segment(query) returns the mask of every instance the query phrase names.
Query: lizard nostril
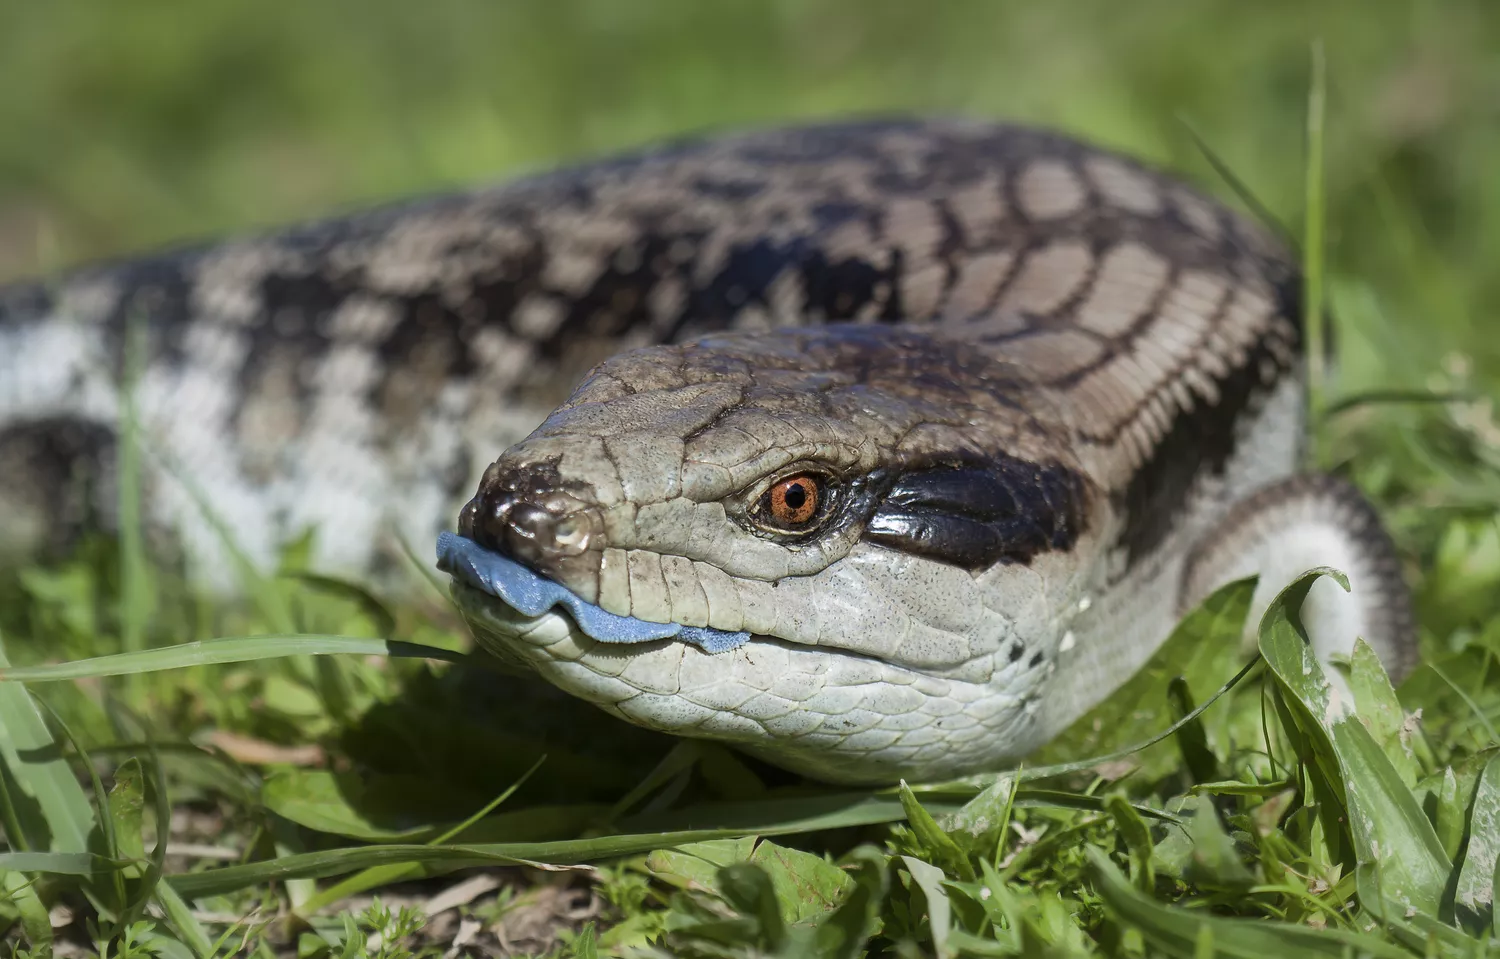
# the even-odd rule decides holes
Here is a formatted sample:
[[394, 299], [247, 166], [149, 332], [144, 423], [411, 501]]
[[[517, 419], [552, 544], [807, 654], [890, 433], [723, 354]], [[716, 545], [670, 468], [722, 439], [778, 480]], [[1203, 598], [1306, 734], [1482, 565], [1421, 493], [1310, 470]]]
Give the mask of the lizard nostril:
[[556, 523], [556, 519], [549, 510], [527, 503], [520, 503], [512, 505], [508, 512], [508, 520], [512, 540], [518, 539], [539, 549], [546, 549], [552, 545]]
[[591, 529], [589, 524], [579, 515], [570, 515], [560, 519], [553, 527], [553, 537], [556, 548], [561, 552], [571, 555], [584, 551], [589, 545]]
[[542, 505], [517, 498], [514, 492], [496, 490], [480, 494], [466, 505], [459, 518], [459, 532], [484, 547], [528, 563], [545, 565], [547, 561], [577, 555], [587, 550], [590, 544], [592, 527], [587, 517], [575, 512], [559, 513]]
[[515, 504], [509, 511], [510, 541], [512, 551], [517, 555], [535, 560], [540, 559], [576, 556], [589, 548], [591, 533], [591, 525], [585, 516], [578, 513], [559, 514], [547, 508], [524, 502]]

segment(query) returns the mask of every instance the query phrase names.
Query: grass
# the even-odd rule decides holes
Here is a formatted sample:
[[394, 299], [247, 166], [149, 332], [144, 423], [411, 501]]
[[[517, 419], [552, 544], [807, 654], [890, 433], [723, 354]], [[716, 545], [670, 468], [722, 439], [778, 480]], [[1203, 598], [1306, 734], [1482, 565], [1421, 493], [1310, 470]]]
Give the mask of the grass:
[[[1471, 690], [1428, 685], [1428, 697], [1402, 703], [1365, 646], [1348, 666], [1355, 708], [1338, 708], [1292, 617], [1312, 575], [1285, 593], [1260, 624], [1260, 655], [1244, 668], [1237, 647], [1252, 584], [1230, 584], [1189, 617], [1145, 671], [1023, 770], [961, 781], [856, 791], [764, 782], [754, 769], [712, 745], [672, 745], [638, 782], [598, 783], [589, 797], [568, 776], [599, 771], [554, 741], [524, 744], [541, 757], [465, 816], [462, 783], [414, 776], [415, 754], [378, 759], [330, 709], [319, 670], [296, 668], [310, 656], [330, 654], [344, 690], [364, 688], [408, 716], [431, 705], [401, 701], [416, 686], [484, 668], [443, 646], [321, 635], [214, 640], [6, 670], [0, 688], [5, 820], [12, 850], [0, 856], [13, 930], [38, 954], [54, 940], [47, 918], [61, 903], [91, 918], [56, 935], [124, 955], [318, 955], [440, 955], [462, 928], [500, 927], [546, 892], [588, 881], [598, 891], [585, 926], [554, 914], [542, 948], [563, 956], [622, 950], [665, 955], [858, 955], [861, 948], [933, 955], [1206, 955], [1261, 955], [1273, 948], [1295, 955], [1477, 955], [1493, 933], [1492, 882], [1500, 839], [1500, 765], [1483, 736], [1436, 740], [1426, 730], [1484, 725], [1500, 705], [1481, 677]], [[28, 693], [121, 674], [150, 678], [154, 702], [254, 681], [253, 712], [290, 743], [325, 743], [326, 763], [236, 759], [247, 743], [156, 737], [165, 717], [135, 717], [119, 699], [69, 685], [56, 713]], [[498, 897], [456, 903], [464, 918], [441, 929], [422, 912], [466, 885], [450, 874], [496, 865], [542, 871]], [[517, 759], [516, 741], [504, 757], [446, 725], [469, 761]], [[1167, 729], [1151, 703], [1173, 702], [1178, 719]], [[294, 609], [309, 597], [281, 582]], [[255, 731], [243, 718], [215, 726]], [[498, 952], [497, 937], [470, 945]], [[114, 770], [107, 791], [97, 770]]]
[[[1331, 708], [1292, 623], [1296, 588], [1260, 624], [1260, 664], [1210, 704], [1243, 663], [1232, 655], [1247, 599], [1242, 585], [1211, 597], [1140, 676], [1018, 774], [886, 790], [832, 790], [801, 783], [719, 748], [650, 736], [493, 673], [439, 599], [398, 605], [306, 573], [306, 543], [290, 545], [274, 575], [246, 574], [245, 603], [210, 602], [148, 556], [134, 526], [131, 448], [122, 451], [124, 536], [87, 543], [68, 564], [21, 569], [0, 585], [0, 638], [13, 661], [0, 685], [0, 918], [10, 950], [127, 956], [548, 954], [773, 955], [938, 955], [1480, 955], [1493, 948], [1495, 852], [1500, 846], [1500, 682], [1500, 429], [1492, 418], [1500, 356], [1482, 321], [1499, 305], [1496, 155], [1489, 96], [1497, 27], [1485, 4], [1327, 4], [1317, 12], [1207, 2], [1189, 11], [1154, 2], [1045, 7], [958, 4], [918, 17], [898, 3], [735, 5], [574, 3], [506, 10], [441, 2], [420, 18], [396, 4], [311, 4], [254, 14], [169, 4], [35, 9], [0, 37], [0, 271], [18, 273], [203, 231], [236, 228], [551, 161], [696, 127], [889, 107], [1024, 117], [1065, 126], [1213, 179], [1177, 119], [1183, 116], [1285, 223], [1302, 221], [1312, 301], [1329, 305], [1336, 362], [1319, 376], [1318, 458], [1374, 495], [1406, 556], [1419, 603], [1424, 665], [1394, 692], [1366, 654], [1349, 665], [1354, 715]], [[1326, 37], [1325, 111], [1307, 109], [1309, 40]]]

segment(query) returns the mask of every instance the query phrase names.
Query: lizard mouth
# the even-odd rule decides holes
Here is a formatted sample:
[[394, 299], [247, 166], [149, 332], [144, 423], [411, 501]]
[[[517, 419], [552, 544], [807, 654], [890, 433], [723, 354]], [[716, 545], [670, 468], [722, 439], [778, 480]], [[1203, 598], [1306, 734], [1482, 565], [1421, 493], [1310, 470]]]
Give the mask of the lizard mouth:
[[437, 546], [437, 568], [453, 577], [455, 581], [503, 604], [511, 610], [531, 619], [539, 619], [558, 606], [567, 613], [582, 633], [599, 642], [619, 644], [644, 643], [672, 639], [694, 645], [711, 654], [724, 653], [750, 641], [750, 634], [675, 623], [659, 623], [611, 613], [584, 600], [555, 581], [549, 580], [511, 558], [451, 532], [439, 534]]

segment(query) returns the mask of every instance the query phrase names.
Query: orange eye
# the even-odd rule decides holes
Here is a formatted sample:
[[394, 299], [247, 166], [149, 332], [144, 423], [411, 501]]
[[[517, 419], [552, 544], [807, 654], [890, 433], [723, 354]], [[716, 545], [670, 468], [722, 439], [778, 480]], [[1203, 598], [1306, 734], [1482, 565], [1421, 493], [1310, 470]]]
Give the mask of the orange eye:
[[770, 515], [778, 524], [793, 527], [805, 525], [817, 515], [821, 492], [820, 480], [808, 474], [798, 474], [783, 479], [770, 488], [767, 494]]

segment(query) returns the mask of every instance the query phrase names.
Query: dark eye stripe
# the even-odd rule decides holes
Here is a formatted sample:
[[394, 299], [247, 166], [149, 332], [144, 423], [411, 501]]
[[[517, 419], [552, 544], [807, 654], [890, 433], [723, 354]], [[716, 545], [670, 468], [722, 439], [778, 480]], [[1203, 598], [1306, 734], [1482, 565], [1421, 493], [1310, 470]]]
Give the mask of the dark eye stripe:
[[1029, 562], [1038, 552], [1070, 549], [1081, 533], [1086, 517], [1083, 479], [1065, 467], [1002, 458], [985, 465], [929, 469], [908, 473], [899, 478], [865, 527], [865, 541], [970, 569], [982, 569], [1000, 562]]

